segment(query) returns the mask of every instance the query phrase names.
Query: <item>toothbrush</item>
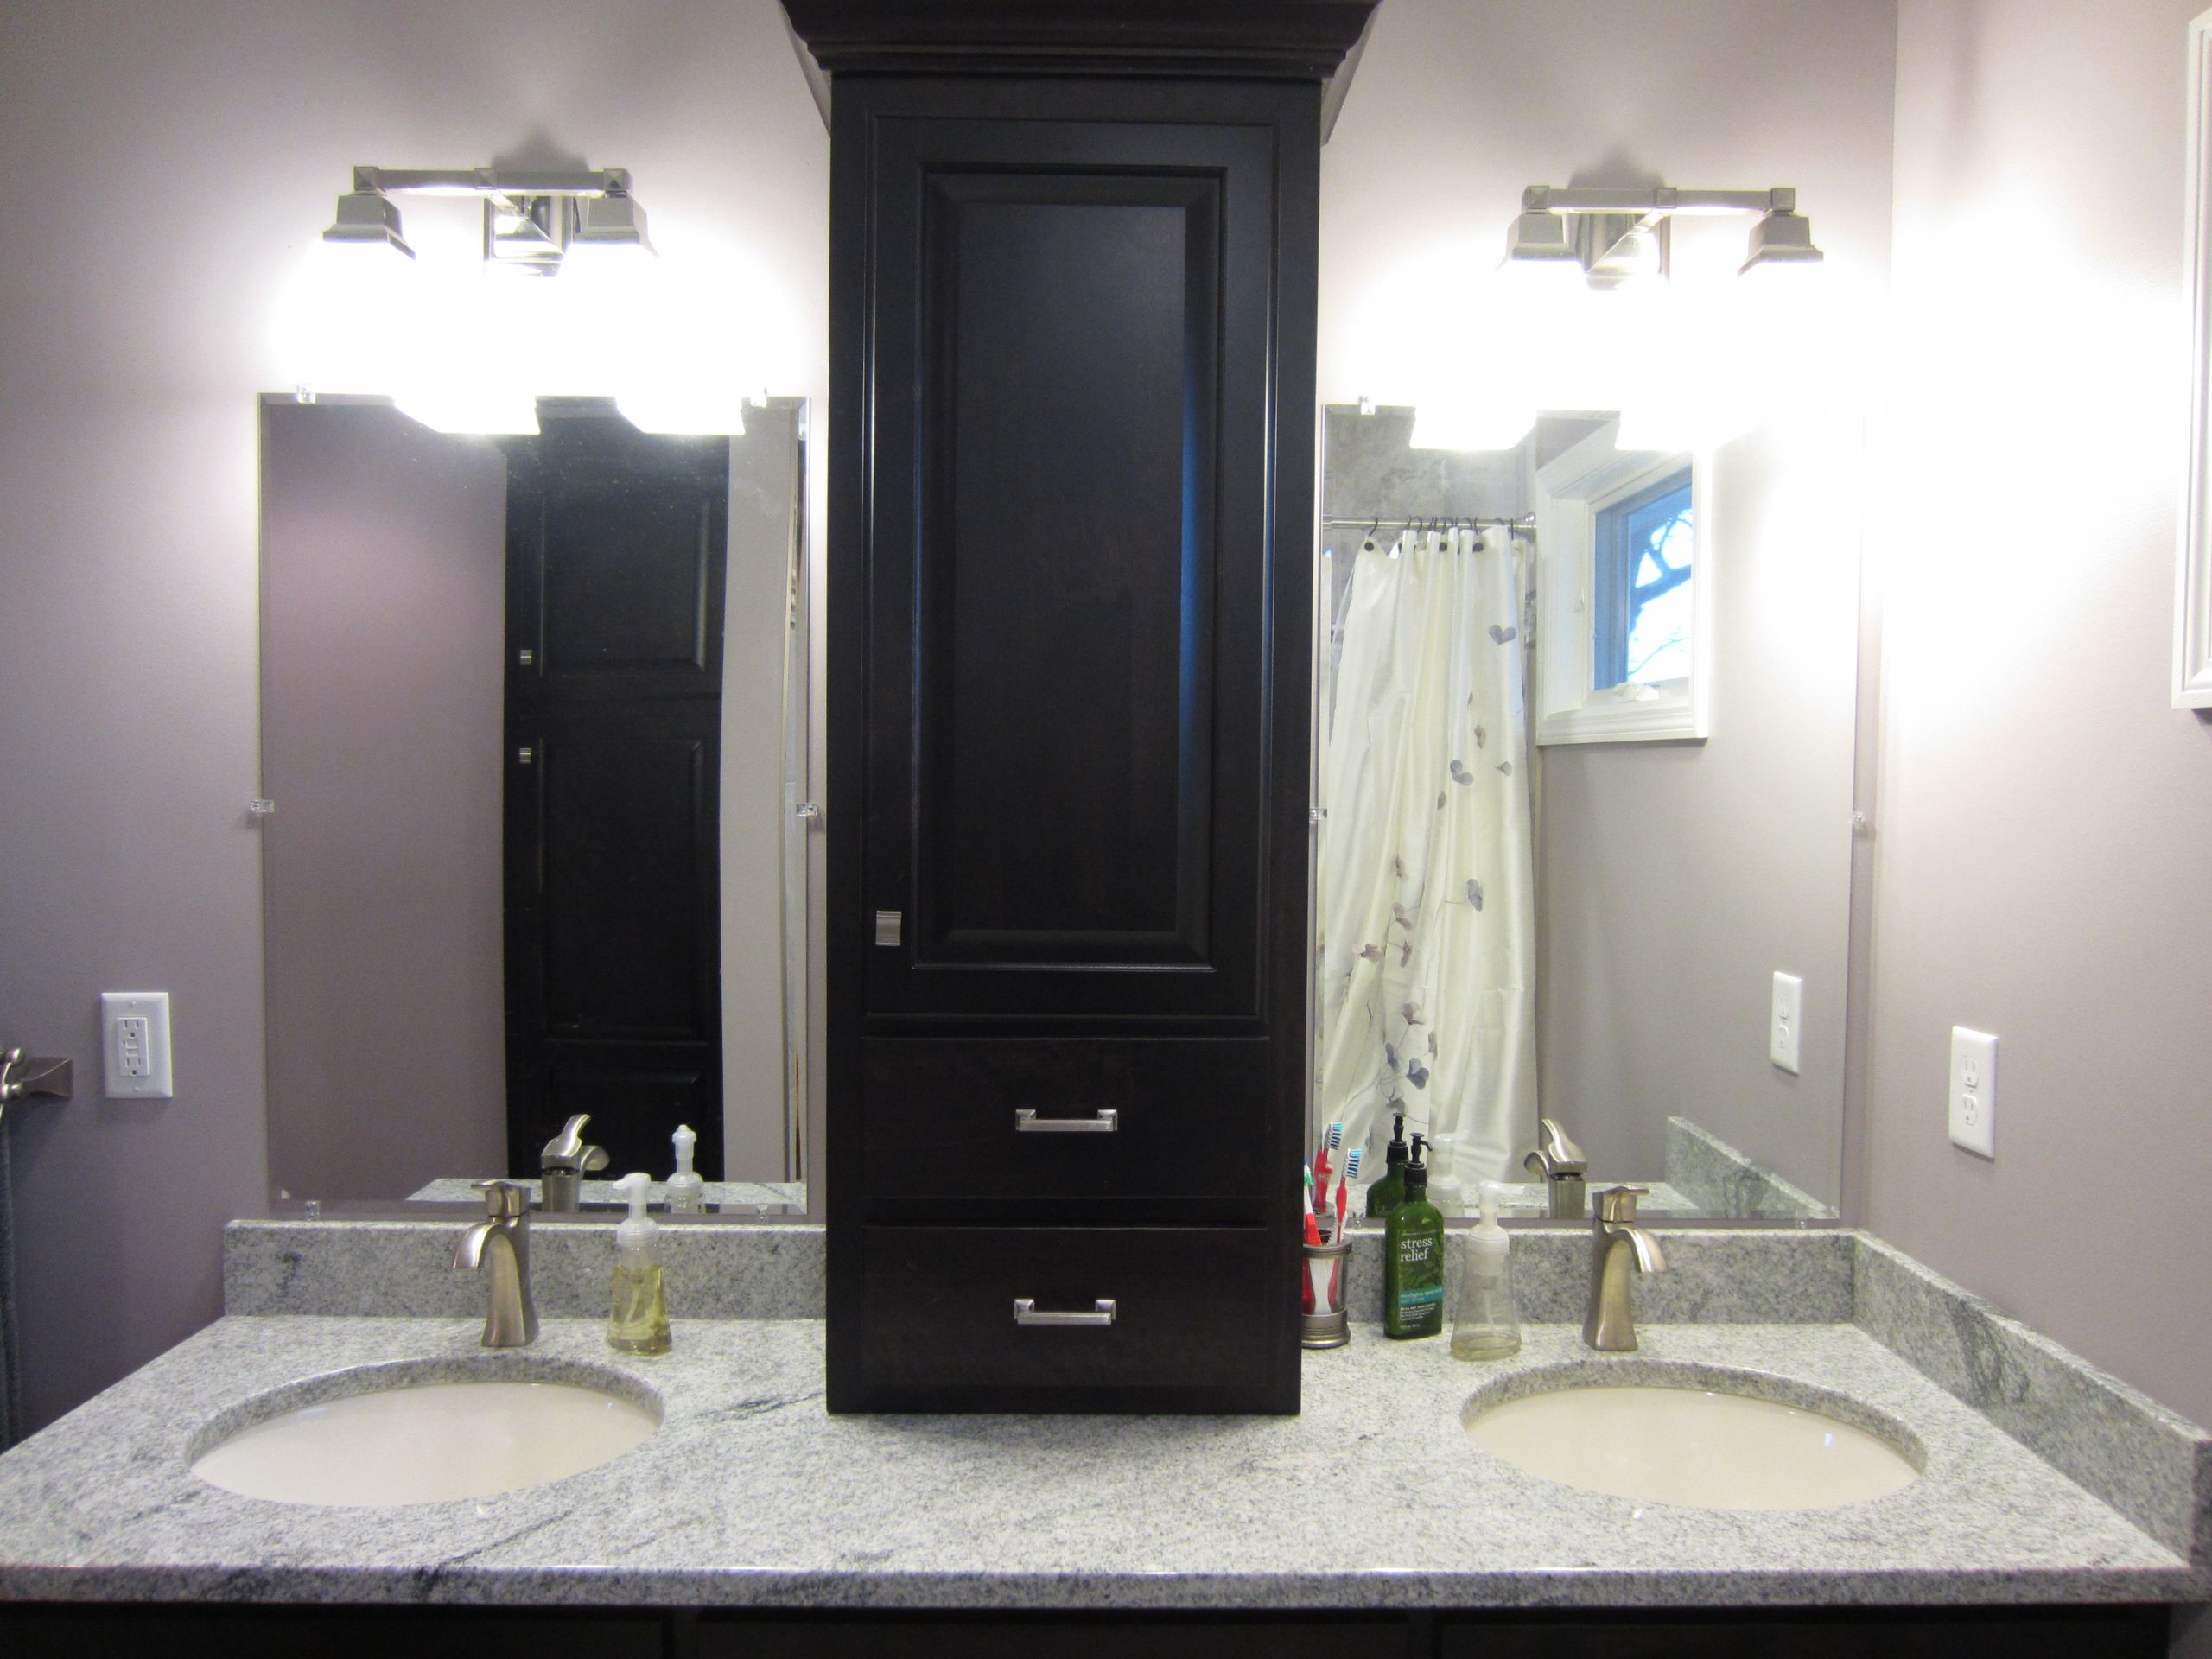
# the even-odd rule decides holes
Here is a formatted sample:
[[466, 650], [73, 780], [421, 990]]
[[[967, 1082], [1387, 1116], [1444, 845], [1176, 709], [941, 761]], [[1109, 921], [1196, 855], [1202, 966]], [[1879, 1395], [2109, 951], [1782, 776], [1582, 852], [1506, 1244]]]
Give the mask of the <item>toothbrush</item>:
[[[1312, 1165], [1305, 1166], [1304, 1205], [1304, 1242], [1308, 1246], [1318, 1246], [1322, 1243], [1314, 1211]], [[1323, 1264], [1310, 1260], [1301, 1284], [1303, 1312], [1309, 1314], [1315, 1312], [1322, 1294], [1315, 1271]]]
[[1363, 1160], [1363, 1148], [1353, 1147], [1349, 1154], [1334, 1195], [1334, 1207], [1336, 1220], [1336, 1236], [1341, 1238], [1349, 1205], [1351, 1185], [1357, 1179]]
[[1341, 1152], [1344, 1141], [1344, 1124], [1339, 1121], [1329, 1125], [1316, 1155], [1313, 1169], [1319, 1178], [1325, 1207], [1328, 1186], [1328, 1178], [1333, 1167], [1330, 1160], [1331, 1154]]
[[[1334, 1225], [1329, 1241], [1336, 1245], [1344, 1243], [1351, 1182], [1357, 1177], [1363, 1159], [1363, 1148], [1354, 1147], [1348, 1155], [1344, 1172], [1338, 1183], [1334, 1198]], [[1333, 1312], [1344, 1306], [1342, 1283], [1345, 1260], [1340, 1256], [1332, 1263], [1326, 1296], [1327, 1311]]]

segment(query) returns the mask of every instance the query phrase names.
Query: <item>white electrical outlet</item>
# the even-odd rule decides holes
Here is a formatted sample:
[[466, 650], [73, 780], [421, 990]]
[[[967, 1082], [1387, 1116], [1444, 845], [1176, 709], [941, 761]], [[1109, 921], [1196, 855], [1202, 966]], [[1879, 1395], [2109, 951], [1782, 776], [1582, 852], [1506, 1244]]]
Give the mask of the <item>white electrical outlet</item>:
[[101, 993], [101, 1026], [105, 1096], [111, 1098], [174, 1098], [170, 1037], [169, 998], [168, 992]]
[[1961, 1027], [1952, 1027], [1949, 1077], [1948, 1132], [1953, 1145], [1993, 1161], [1997, 1077], [1997, 1037]]
[[1770, 1059], [1775, 1066], [1795, 1076], [1801, 1073], [1801, 1023], [1802, 996], [1802, 977], [1777, 971], [1773, 976], [1770, 1020]]

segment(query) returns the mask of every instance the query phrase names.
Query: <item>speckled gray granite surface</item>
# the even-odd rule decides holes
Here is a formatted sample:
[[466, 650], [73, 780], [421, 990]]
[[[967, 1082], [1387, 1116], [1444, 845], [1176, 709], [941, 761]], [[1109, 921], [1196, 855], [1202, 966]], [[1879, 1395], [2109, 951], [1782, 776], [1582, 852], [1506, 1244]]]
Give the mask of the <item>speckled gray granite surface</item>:
[[[1671, 1272], [1631, 1281], [1647, 1353], [1728, 1363], [1741, 1339], [1770, 1356], [1802, 1342], [1789, 1365], [1766, 1365], [1808, 1386], [1852, 1390], [1852, 1372], [1827, 1370], [1839, 1353], [1922, 1378], [1997, 1437], [2062, 1475], [2169, 1557], [2167, 1577], [2129, 1592], [2203, 1598], [2212, 1585], [2212, 1437], [1874, 1238], [1834, 1228], [1659, 1228]], [[666, 1230], [672, 1309], [689, 1340], [647, 1377], [690, 1376], [702, 1350], [737, 1354], [741, 1376], [760, 1358], [779, 1355], [773, 1384], [747, 1395], [742, 1414], [779, 1422], [821, 1418], [817, 1375], [791, 1381], [791, 1365], [816, 1365], [823, 1268], [822, 1230], [804, 1224], [676, 1224]], [[226, 1294], [232, 1313], [461, 1316], [442, 1354], [471, 1356], [483, 1287], [449, 1268], [452, 1226], [373, 1221], [240, 1221], [226, 1238]], [[99, 1399], [52, 1434], [130, 1401], [162, 1367], [201, 1365], [194, 1352], [255, 1342], [270, 1351], [240, 1371], [281, 1383], [346, 1363], [345, 1354], [392, 1356], [430, 1342], [432, 1326], [417, 1319], [232, 1319]], [[1434, 1344], [1379, 1343], [1380, 1236], [1356, 1229], [1351, 1304], [1360, 1322], [1351, 1350], [1307, 1357], [1307, 1423], [1351, 1410], [1339, 1387], [1374, 1389], [1376, 1402], [1402, 1402]], [[594, 1341], [613, 1229], [603, 1221], [555, 1221], [533, 1227], [538, 1299], [549, 1319], [579, 1315], [589, 1323], [555, 1328], [539, 1354], [613, 1363]], [[1588, 1286], [1588, 1232], [1583, 1228], [1516, 1228], [1516, 1278], [1533, 1358], [1582, 1355], [1572, 1338]], [[1006, 1418], [1017, 1439], [1039, 1449], [1091, 1446], [1098, 1425]], [[246, 1379], [223, 1401], [210, 1364], [188, 1396], [213, 1416], [264, 1386]], [[865, 1447], [963, 1442], [976, 1421], [934, 1421], [912, 1440], [855, 1440]], [[1270, 1440], [1262, 1462], [1280, 1455], [1317, 1467], [1344, 1460], [1324, 1444]], [[1393, 1467], [1382, 1406], [1351, 1461]], [[1109, 1420], [1144, 1447], [1162, 1445], [1159, 1424]], [[1224, 1422], [1189, 1421], [1192, 1446], [1219, 1441]], [[1500, 1596], [1547, 1598], [1525, 1587], [1554, 1568], [1500, 1584]], [[0, 1523], [0, 1560], [35, 1560], [8, 1541], [23, 1537]], [[1864, 1599], [1897, 1599], [1903, 1580], [1885, 1576]], [[1211, 1604], [1273, 1604], [1262, 1586], [1245, 1602], [1217, 1587]], [[2044, 1523], [2026, 1508], [2003, 1522], [2015, 1530]], [[1706, 1585], [1667, 1594], [1656, 1599], [1713, 1599]], [[2012, 1592], [1982, 1579], [1973, 1595], [2001, 1600]], [[18, 1464], [0, 1459], [0, 1507]], [[1450, 1232], [1449, 1254], [1456, 1268], [1465, 1232]], [[801, 1414], [760, 1400], [806, 1400]], [[1445, 1379], [1490, 1370], [1445, 1364]], [[735, 1455], [758, 1455], [748, 1428]], [[1315, 1588], [1300, 1575], [1292, 1600]], [[1943, 1599], [1923, 1586], [1912, 1599]], [[323, 1366], [314, 1354], [344, 1350]]]
[[[803, 1213], [806, 1200], [804, 1183], [774, 1183], [708, 1181], [702, 1186], [702, 1201], [715, 1211], [747, 1210], [758, 1207], [794, 1205]], [[472, 1179], [444, 1178], [430, 1181], [408, 1196], [407, 1202], [481, 1203], [481, 1196]], [[588, 1179], [580, 1182], [579, 1202], [619, 1211], [625, 1207], [627, 1200], [615, 1191], [612, 1179]], [[666, 1205], [666, 1182], [656, 1179], [648, 1183], [648, 1203], [655, 1208]], [[542, 1182], [532, 1178], [518, 1182], [530, 1191], [533, 1208], [540, 1202]]]
[[[276, 1219], [232, 1222], [225, 1230], [224, 1307], [231, 1314], [483, 1315], [487, 1293], [475, 1274], [454, 1271], [451, 1257], [461, 1225], [449, 1222]], [[824, 1234], [817, 1224], [665, 1219], [661, 1236], [671, 1313], [681, 1318], [820, 1319], [823, 1309]], [[530, 1236], [534, 1300], [547, 1317], [604, 1317], [609, 1302], [615, 1221], [612, 1218], [532, 1220]]]
[[1776, 1172], [1685, 1117], [1667, 1118], [1664, 1144], [1664, 1165], [1669, 1184], [1681, 1194], [1690, 1212], [1732, 1219], [1834, 1219], [1835, 1210]]
[[[1909, 1429], [1926, 1456], [1921, 1479], [1876, 1503], [1832, 1510], [1732, 1515], [1633, 1503], [1562, 1487], [1511, 1469], [1464, 1439], [1458, 1414], [1471, 1392], [1517, 1371], [1588, 1361], [1573, 1330], [1532, 1326], [1522, 1356], [1497, 1366], [1453, 1362], [1444, 1344], [1362, 1340], [1306, 1359], [1306, 1413], [1300, 1418], [829, 1417], [821, 1406], [819, 1325], [810, 1322], [679, 1321], [677, 1351], [657, 1361], [621, 1360], [605, 1350], [596, 1321], [553, 1322], [534, 1351], [486, 1356], [472, 1321], [226, 1318], [0, 1460], [0, 1596], [726, 1605], [1211, 1607], [1936, 1603], [2181, 1599], [2204, 1592], [2187, 1563], [1853, 1326], [1656, 1326], [1622, 1371], [1680, 1361], [1841, 1394]], [[199, 1482], [186, 1460], [207, 1421], [258, 1395], [356, 1365], [411, 1360], [410, 1378], [602, 1369], [651, 1388], [665, 1413], [659, 1433], [617, 1461], [544, 1487], [491, 1499], [365, 1511], [276, 1504], [240, 1497]]]
[[[482, 1287], [449, 1265], [459, 1224], [381, 1220], [270, 1220], [234, 1221], [225, 1231], [225, 1307], [232, 1314], [461, 1315], [483, 1307]], [[1634, 1304], [1639, 1319], [1730, 1322], [1844, 1322], [1853, 1318], [1852, 1235], [1838, 1230], [1659, 1229], [1670, 1270], [1633, 1285]], [[820, 1318], [823, 1310], [823, 1232], [817, 1224], [675, 1221], [662, 1229], [672, 1311], [710, 1318]], [[534, 1286], [540, 1311], [551, 1316], [594, 1316], [604, 1307], [614, 1229], [612, 1219], [534, 1220], [531, 1231]], [[1579, 1323], [1586, 1292], [1591, 1244], [1586, 1227], [1513, 1228], [1516, 1286], [1524, 1319]], [[1362, 1223], [1353, 1227], [1347, 1302], [1355, 1320], [1379, 1320], [1382, 1305], [1381, 1226]], [[1447, 1231], [1447, 1311], [1454, 1306], [1466, 1230]]]
[[[1853, 1235], [1841, 1230], [1673, 1229], [1653, 1228], [1669, 1266], [1665, 1274], [1632, 1278], [1631, 1301], [1638, 1321], [1704, 1321], [1715, 1323], [1844, 1322], [1853, 1319]], [[1591, 1232], [1584, 1227], [1510, 1228], [1516, 1298], [1524, 1320], [1580, 1323], [1586, 1311], [1592, 1255]], [[1355, 1321], [1379, 1321], [1383, 1302], [1380, 1224], [1352, 1229], [1355, 1244], [1347, 1280], [1347, 1307]], [[1446, 1317], [1454, 1315], [1467, 1231], [1446, 1231]]]
[[1854, 1319], [1860, 1326], [1948, 1391], [2177, 1551], [2194, 1557], [2199, 1570], [2212, 1576], [2212, 1440], [2205, 1431], [1875, 1238], [1855, 1234]]

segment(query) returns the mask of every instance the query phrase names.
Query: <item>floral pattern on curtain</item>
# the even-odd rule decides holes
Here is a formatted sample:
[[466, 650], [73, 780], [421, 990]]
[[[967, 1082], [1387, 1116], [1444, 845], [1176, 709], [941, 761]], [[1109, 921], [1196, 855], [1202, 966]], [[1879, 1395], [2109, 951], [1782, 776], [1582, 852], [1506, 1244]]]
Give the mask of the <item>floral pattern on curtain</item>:
[[1370, 537], [1354, 559], [1321, 765], [1322, 833], [1319, 877], [1320, 1047], [1318, 1102], [1321, 1121], [1345, 1122], [1348, 1146], [1367, 1146], [1376, 1160], [1394, 1110], [1430, 1135], [1456, 1136], [1454, 1173], [1461, 1181], [1514, 1179], [1536, 1120], [1534, 887], [1524, 697], [1526, 547], [1500, 530], [1406, 532], [1387, 551]]

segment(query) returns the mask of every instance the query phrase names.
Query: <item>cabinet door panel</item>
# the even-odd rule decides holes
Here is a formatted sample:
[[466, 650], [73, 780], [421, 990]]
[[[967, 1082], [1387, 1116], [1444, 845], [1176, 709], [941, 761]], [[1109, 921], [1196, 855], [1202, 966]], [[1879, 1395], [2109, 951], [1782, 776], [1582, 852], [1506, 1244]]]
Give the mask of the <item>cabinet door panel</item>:
[[867, 909], [900, 913], [899, 944], [870, 948], [867, 1007], [873, 1014], [1258, 1016], [1271, 587], [1268, 485], [1271, 134], [1256, 128], [906, 119], [878, 123], [877, 434], [870, 567]]

